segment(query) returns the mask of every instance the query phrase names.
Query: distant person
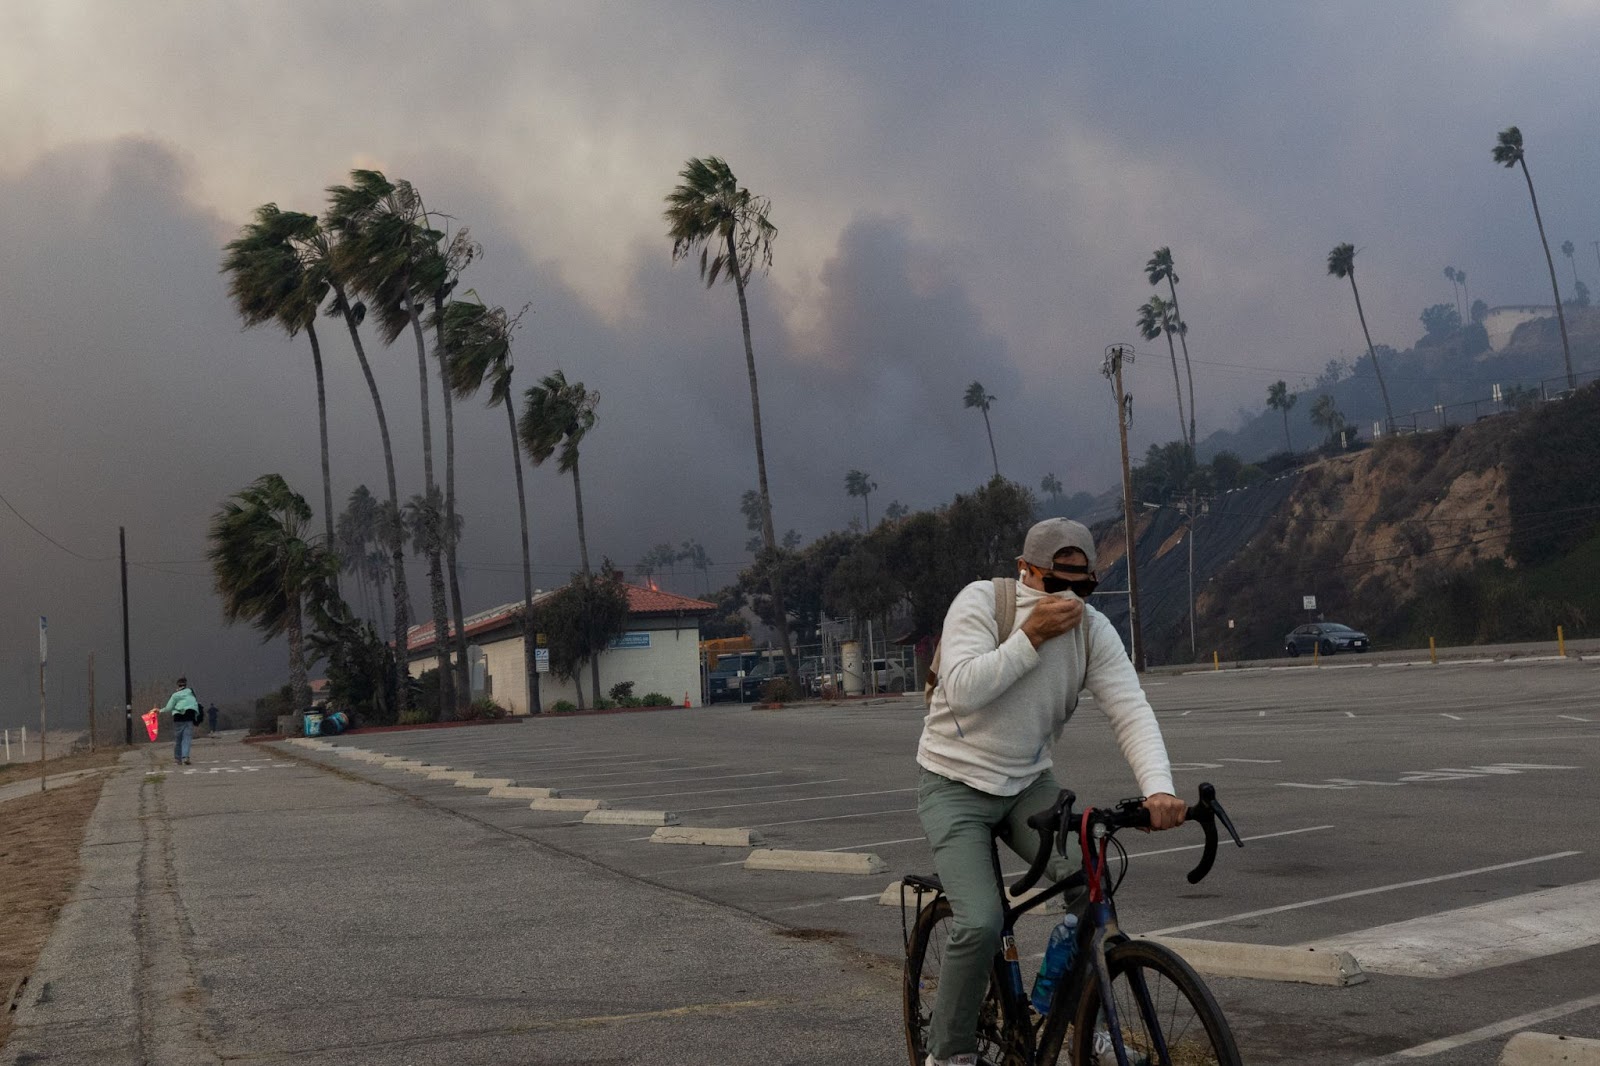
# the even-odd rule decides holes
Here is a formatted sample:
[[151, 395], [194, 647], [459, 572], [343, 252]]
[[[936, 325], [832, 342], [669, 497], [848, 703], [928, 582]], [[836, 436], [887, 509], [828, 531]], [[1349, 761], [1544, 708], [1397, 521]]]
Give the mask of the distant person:
[[213, 703], [207, 709], [207, 714], [209, 726], [209, 735], [214, 736], [217, 731], [218, 714], [219, 714], [217, 706]]
[[174, 755], [176, 764], [190, 765], [190, 753], [194, 727], [203, 718], [200, 705], [185, 677], [177, 679], [177, 688], [159, 713], [172, 715], [175, 728]]

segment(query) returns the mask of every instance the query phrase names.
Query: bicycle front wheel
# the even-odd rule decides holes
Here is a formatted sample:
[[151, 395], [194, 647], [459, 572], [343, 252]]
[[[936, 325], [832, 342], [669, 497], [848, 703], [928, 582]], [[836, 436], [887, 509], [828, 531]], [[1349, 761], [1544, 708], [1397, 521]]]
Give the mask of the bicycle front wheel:
[[[903, 992], [903, 1005], [906, 1041], [911, 1066], [924, 1066], [929, 1053], [928, 1047], [933, 1009], [944, 968], [953, 912], [947, 899], [941, 896], [922, 908], [914, 927], [905, 965]], [[986, 1066], [1021, 1066], [1032, 1058], [1024, 1049], [1026, 1040], [1022, 1034], [1026, 1026], [1009, 1018], [1008, 1000], [1002, 996], [1000, 982], [1002, 975], [991, 969], [990, 982], [979, 1016], [978, 1033], [978, 1061]]]
[[[1234, 1039], [1217, 1002], [1193, 969], [1178, 955], [1160, 944], [1146, 941], [1131, 941], [1114, 946], [1107, 954], [1112, 999], [1130, 1066], [1241, 1066]], [[1075, 1014], [1071, 1061], [1078, 1066], [1115, 1065], [1116, 1059], [1109, 1046], [1099, 981], [1088, 980]]]

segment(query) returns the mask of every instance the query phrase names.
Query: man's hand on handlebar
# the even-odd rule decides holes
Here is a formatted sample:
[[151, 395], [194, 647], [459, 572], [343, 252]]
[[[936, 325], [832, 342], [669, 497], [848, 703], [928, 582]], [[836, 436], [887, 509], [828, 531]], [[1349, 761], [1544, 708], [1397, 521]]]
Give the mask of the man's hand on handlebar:
[[1170, 793], [1157, 793], [1146, 798], [1142, 806], [1150, 812], [1151, 830], [1166, 830], [1182, 824], [1186, 817], [1187, 807], [1183, 801]]

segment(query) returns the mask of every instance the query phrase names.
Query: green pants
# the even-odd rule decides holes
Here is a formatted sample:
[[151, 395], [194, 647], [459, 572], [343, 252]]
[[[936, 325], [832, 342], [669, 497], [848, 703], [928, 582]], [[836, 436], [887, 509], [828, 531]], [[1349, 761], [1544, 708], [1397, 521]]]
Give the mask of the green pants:
[[[1061, 788], [1047, 770], [1016, 796], [994, 796], [923, 769], [918, 790], [918, 813], [932, 849], [936, 869], [954, 914], [932, 1016], [929, 1051], [938, 1060], [977, 1051], [977, 1022], [988, 983], [992, 959], [1000, 947], [1003, 921], [1002, 903], [991, 851], [991, 840], [997, 838], [1030, 864], [1038, 850], [1039, 833], [1026, 825], [1026, 818], [1053, 805]], [[1079, 864], [1056, 855], [1045, 872], [1052, 882], [1073, 874]]]

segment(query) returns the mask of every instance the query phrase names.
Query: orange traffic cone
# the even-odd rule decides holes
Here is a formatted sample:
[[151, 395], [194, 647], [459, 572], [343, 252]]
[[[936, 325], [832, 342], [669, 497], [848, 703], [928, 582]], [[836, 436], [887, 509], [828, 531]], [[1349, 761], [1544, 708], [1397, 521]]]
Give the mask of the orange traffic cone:
[[688, 692], [686, 690], [685, 697], [683, 703], [683, 708], [691, 708], [692, 706], [689, 696]]

